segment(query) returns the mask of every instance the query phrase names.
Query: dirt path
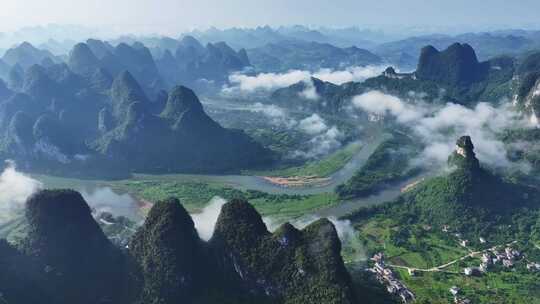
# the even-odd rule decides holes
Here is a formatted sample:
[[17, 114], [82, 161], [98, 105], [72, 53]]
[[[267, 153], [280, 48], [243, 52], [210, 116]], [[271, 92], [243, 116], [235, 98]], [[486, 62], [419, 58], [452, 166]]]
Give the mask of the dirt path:
[[506, 244], [496, 245], [487, 249], [479, 251], [473, 251], [466, 255], [441, 265], [427, 269], [417, 268], [399, 265], [389, 264], [385, 264], [393, 268], [405, 269], [410, 272], [442, 272], [458, 274], [455, 272], [444, 271], [444, 269], [456, 263], [475, 256], [485, 253], [489, 251], [492, 251], [500, 247], [506, 247], [516, 243], [518, 241], [514, 241]]

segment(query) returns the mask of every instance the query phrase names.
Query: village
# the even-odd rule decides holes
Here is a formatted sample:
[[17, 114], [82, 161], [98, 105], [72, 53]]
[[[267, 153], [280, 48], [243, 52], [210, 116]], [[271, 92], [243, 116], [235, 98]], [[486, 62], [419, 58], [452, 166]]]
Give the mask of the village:
[[[528, 260], [525, 254], [514, 248], [517, 241], [513, 241], [509, 243], [496, 245], [486, 249], [475, 251], [471, 249], [469, 240], [463, 238], [459, 232], [452, 233], [449, 226], [445, 225], [441, 228], [443, 233], [452, 235], [460, 246], [470, 252], [466, 255], [441, 265], [425, 269], [392, 264], [385, 261], [385, 256], [383, 252], [377, 252], [370, 260], [375, 264], [367, 270], [374, 273], [377, 280], [386, 287], [388, 292], [400, 298], [403, 303], [410, 303], [415, 301], [415, 295], [396, 275], [392, 269], [406, 269], [409, 276], [414, 277], [420, 272], [444, 272], [463, 275], [468, 277], [481, 276], [491, 271], [495, 271], [497, 265], [507, 269], [512, 269], [517, 263], [521, 262], [526, 263], [526, 270], [532, 272], [540, 271], [540, 263]], [[465, 267], [459, 272], [453, 272], [445, 271], [445, 269], [457, 263], [475, 257], [479, 257], [481, 262], [478, 266], [469, 266]], [[453, 298], [453, 303], [458, 304], [468, 304], [473, 302], [464, 296], [461, 289], [457, 286], [452, 286], [449, 291]], [[479, 237], [479, 244], [486, 244], [489, 242], [483, 237]], [[430, 230], [432, 227], [428, 226], [423, 229]]]
[[402, 299], [403, 303], [409, 303], [415, 300], [414, 294], [400, 281], [396, 277], [394, 273], [391, 269], [386, 266], [383, 253], [376, 253], [371, 259], [374, 263], [373, 267], [368, 270], [373, 272], [380, 283], [385, 285], [389, 293], [396, 295]]

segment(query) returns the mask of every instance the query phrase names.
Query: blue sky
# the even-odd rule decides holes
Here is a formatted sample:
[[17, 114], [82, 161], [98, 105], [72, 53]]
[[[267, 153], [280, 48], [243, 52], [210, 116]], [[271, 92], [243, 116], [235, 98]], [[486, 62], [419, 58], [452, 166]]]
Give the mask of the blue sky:
[[259, 25], [283, 25], [298, 24], [332, 26], [369, 25], [406, 26], [417, 25], [448, 26], [478, 26], [495, 25], [501, 27], [513, 27], [540, 23], [540, 0], [409, 0], [378, 0], [374, 1], [354, 0], [336, 0], [332, 1], [312, 0], [149, 0], [1, 0], [0, 5], [0, 31], [11, 30], [26, 26], [42, 25], [51, 23], [66, 24], [77, 24], [89, 26], [110, 26], [122, 31], [131, 32], [173, 32], [200, 27], [230, 27], [234, 26], [251, 27]]

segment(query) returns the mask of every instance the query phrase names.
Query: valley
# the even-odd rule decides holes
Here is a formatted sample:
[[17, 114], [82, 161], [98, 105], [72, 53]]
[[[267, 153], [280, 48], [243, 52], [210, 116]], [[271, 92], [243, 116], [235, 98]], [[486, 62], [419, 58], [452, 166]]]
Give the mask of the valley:
[[[185, 174], [161, 175], [135, 174], [131, 179], [115, 181], [97, 180], [86, 180], [37, 175], [33, 176], [48, 188], [70, 188], [92, 192], [96, 189], [109, 187], [120, 194], [125, 193], [132, 195], [136, 198], [151, 201], [157, 201], [172, 196], [182, 198], [189, 210], [199, 210], [214, 196], [221, 196], [225, 198], [233, 198], [233, 193], [258, 192], [262, 194], [278, 197], [296, 196], [306, 198], [298, 200], [298, 204], [306, 206], [296, 211], [296, 216], [305, 215], [306, 212], [317, 211], [330, 216], [341, 216], [363, 205], [364, 199], [338, 203], [339, 199], [333, 193], [336, 186], [348, 180], [356, 172], [360, 169], [375, 150], [389, 135], [381, 135], [380, 131], [375, 131], [372, 137], [363, 142], [359, 148], [354, 143], [352, 148], [348, 146], [343, 149], [343, 153], [350, 153], [347, 162], [341, 162], [339, 168], [330, 174], [317, 176], [325, 181], [323, 184], [305, 184], [289, 187], [268, 181], [263, 175], [256, 175], [193, 175]], [[394, 199], [400, 193], [401, 187], [407, 183], [403, 182], [395, 185], [375, 196], [366, 198], [365, 204], [371, 204], [375, 202]], [[309, 166], [316, 171], [326, 170], [326, 159]], [[313, 200], [323, 199], [322, 204], [302, 203], [311, 196]], [[193, 197], [198, 192], [206, 192], [206, 196], [202, 198]], [[279, 171], [274, 171], [270, 175], [291, 176], [286, 174], [282, 175], [274, 173]], [[198, 187], [214, 190], [197, 191]], [[335, 205], [333, 211], [323, 209]], [[336, 155], [329, 155], [330, 163]], [[346, 151], [353, 148], [354, 154]], [[299, 170], [293, 168], [288, 170]], [[283, 212], [274, 212], [278, 214]]]
[[[540, 29], [510, 22], [514, 26], [484, 26], [475, 19], [463, 26], [433, 26], [441, 20], [461, 20], [463, 11], [479, 15], [473, 3], [451, 18], [457, 3], [416, 5], [399, 3], [399, 16], [388, 8], [366, 16], [373, 4], [321, 3], [223, 3], [201, 1], [180, 6], [166, 2], [144, 6], [136, 1], [117, 11], [108, 3], [107, 10], [130, 22], [129, 30], [118, 31], [112, 24], [102, 31], [84, 26], [52, 24], [0, 32], [0, 303], [35, 304], [312, 304], [448, 304], [540, 304]], [[395, 25], [376, 29], [368, 25], [341, 27], [337, 24], [373, 17]], [[508, 3], [483, 6], [482, 14], [496, 7], [511, 15]], [[239, 23], [228, 28], [211, 24], [221, 17]], [[424, 19], [430, 7], [430, 26], [415, 25], [412, 19]], [[295, 25], [317, 15], [314, 25]], [[95, 24], [112, 17], [100, 12]], [[11, 8], [11, 16], [30, 17]], [[164, 19], [152, 17], [157, 6]], [[355, 16], [347, 22], [346, 6]], [[405, 23], [398, 21], [400, 15], [409, 15]]]

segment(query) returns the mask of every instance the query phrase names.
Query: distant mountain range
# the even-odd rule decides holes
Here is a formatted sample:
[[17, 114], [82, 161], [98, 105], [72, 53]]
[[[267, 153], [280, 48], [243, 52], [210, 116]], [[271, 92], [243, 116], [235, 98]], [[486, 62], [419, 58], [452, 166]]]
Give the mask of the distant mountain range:
[[[271, 157], [269, 152], [256, 143], [241, 131], [225, 129], [208, 117], [194, 92], [183, 86], [176, 86], [169, 91], [159, 90], [159, 74], [147, 48], [121, 44], [111, 50], [106, 43], [93, 41], [88, 44], [77, 44], [71, 53], [69, 64], [61, 63], [48, 66], [32, 65], [23, 72], [22, 68], [14, 73], [7, 85], [0, 86], [0, 153], [4, 159], [11, 158], [17, 161], [22, 167], [52, 173], [75, 174], [125, 174], [132, 171], [147, 172], [221, 172], [256, 166], [269, 161]], [[100, 48], [104, 50], [98, 58], [92, 50]]]
[[383, 61], [380, 57], [366, 50], [355, 47], [339, 48], [327, 43], [312, 42], [308, 42], [300, 40], [285, 40], [274, 43], [270, 43], [260, 47], [247, 50], [248, 55], [254, 67], [259, 71], [282, 72], [293, 69], [315, 71], [322, 69], [327, 69], [338, 70], [353, 66], [381, 65]]
[[154, 48], [154, 51], [158, 68], [168, 81], [174, 83], [185, 83], [197, 86], [215, 82], [217, 86], [226, 82], [230, 73], [241, 70], [250, 66], [250, 61], [246, 52], [244, 49], [236, 51], [223, 42], [213, 43], [208, 43], [205, 47], [193, 37], [186, 36], [173, 47]]
[[293, 40], [298, 40], [306, 42], [328, 43], [340, 47], [347, 47], [356, 46], [362, 48], [367, 48], [375, 45], [375, 41], [379, 41], [384, 35], [383, 33], [369, 30], [361, 30], [357, 28], [347, 28], [339, 29], [321, 28], [315, 29], [299, 25], [294, 26], [285, 26], [274, 28], [267, 26], [252, 28], [237, 28], [223, 29], [211, 28], [207, 30], [195, 30], [185, 34], [191, 35], [205, 42], [211, 42], [226, 41], [236, 48], [244, 48], [248, 49], [261, 47], [267, 44], [278, 43], [282, 41]]
[[67, 63], [72, 71], [82, 75], [89, 75], [97, 72], [109, 74], [112, 79], [125, 70], [129, 71], [141, 85], [146, 93], [153, 97], [162, 89], [170, 89], [178, 83], [208, 94], [217, 92], [227, 83], [232, 73], [246, 71], [250, 73], [269, 72], [285, 72], [291, 69], [299, 69], [313, 71], [325, 68], [336, 70], [355, 66], [380, 65], [383, 61], [380, 57], [366, 50], [355, 47], [340, 48], [327, 43], [311, 42], [300, 40], [282, 40], [251, 49], [234, 50], [225, 42], [208, 43], [204, 45], [192, 36], [186, 36], [178, 40], [170, 38], [150, 38], [138, 40], [126, 37], [113, 41], [105, 41], [90, 39], [83, 43], [76, 43], [66, 56], [56, 56], [47, 50], [39, 49], [26, 42], [9, 49], [0, 60], [0, 77], [9, 82], [13, 88], [20, 87], [24, 71], [36, 64], [46, 67], [60, 63]]
[[149, 48], [138, 41], [112, 43], [94, 39], [90, 39], [83, 43], [76, 43], [66, 56], [56, 56], [47, 50], [38, 49], [29, 43], [25, 42], [7, 50], [0, 60], [0, 77], [9, 82], [13, 82], [15, 87], [19, 85], [24, 72], [33, 65], [41, 65], [45, 67], [60, 63], [67, 63], [74, 72], [83, 75], [88, 75], [100, 70], [108, 74], [113, 78], [123, 71], [128, 70], [143, 87], [146, 93], [153, 96], [163, 89], [169, 89], [180, 83], [187, 86], [206, 89], [219, 88], [227, 79], [230, 73], [244, 69], [251, 65], [245, 50], [235, 51], [223, 42], [203, 46], [195, 39], [191, 37], [185, 37], [181, 40], [161, 40]]
[[[169, 37], [149, 36], [145, 37], [125, 36], [104, 42], [107, 46], [98, 46], [100, 40], [90, 39], [87, 43], [99, 60], [108, 60], [111, 66], [114, 56], [103, 59], [105, 52], [113, 55], [128, 46], [140, 51], [140, 61], [150, 63], [143, 53], [144, 47], [148, 49], [164, 83], [170, 88], [179, 82], [195, 89], [206, 90], [210, 87], [220, 87], [231, 72], [240, 71], [253, 65], [260, 72], [282, 72], [288, 69], [304, 69], [312, 71], [322, 67], [338, 69], [355, 65], [374, 65], [387, 62], [402, 71], [410, 71], [415, 69], [423, 47], [430, 44], [438, 49], [444, 49], [457, 42], [469, 44], [476, 50], [479, 60], [484, 61], [503, 55], [516, 56], [540, 48], [538, 41], [540, 32], [517, 30], [497, 31], [481, 33], [466, 33], [454, 36], [437, 34], [411, 37], [396, 41], [377, 39], [378, 35], [384, 38], [384, 33], [354, 28], [334, 29], [321, 28], [315, 29], [302, 26], [278, 27], [260, 27], [249, 29], [234, 28], [223, 30], [212, 28], [205, 31], [196, 30], [185, 34], [179, 39]], [[16, 65], [24, 69], [33, 64], [67, 62], [69, 59], [67, 46], [74, 46], [77, 42], [63, 43], [51, 40], [36, 47], [26, 43], [8, 49], [0, 63], [0, 77], [5, 79], [9, 74], [9, 69]], [[129, 71], [138, 79], [136, 71]]]
[[[323, 111], [334, 113], [344, 110], [349, 100], [354, 96], [373, 90], [380, 90], [406, 99], [410, 99], [410, 92], [420, 92], [424, 94], [423, 100], [430, 102], [451, 102], [467, 105], [471, 105], [481, 101], [497, 101], [504, 97], [513, 98], [513, 83], [518, 70], [523, 69], [523, 65], [529, 65], [532, 70], [537, 69], [533, 56], [522, 63], [515, 58], [504, 56], [481, 62], [479, 61], [473, 48], [467, 44], [454, 43], [445, 50], [440, 51], [432, 46], [424, 46], [415, 72], [409, 73], [397, 73], [394, 68], [389, 68], [378, 77], [370, 78], [363, 82], [352, 82], [343, 84], [339, 86], [321, 85], [323, 82], [317, 79], [312, 80], [319, 99], [315, 101], [307, 99], [302, 93], [305, 89], [305, 81], [276, 91], [272, 94], [272, 101], [284, 105], [317, 108]], [[524, 92], [529, 92], [530, 90], [523, 89]]]
[[37, 64], [48, 65], [62, 61], [55, 56], [49, 51], [36, 48], [28, 42], [24, 42], [19, 45], [6, 51], [1, 60], [7, 65], [12, 66], [19, 65], [21, 68], [26, 69], [33, 65]]
[[413, 69], [416, 65], [417, 61], [421, 55], [422, 48], [427, 45], [431, 45], [439, 49], [444, 49], [457, 42], [465, 43], [471, 45], [476, 51], [480, 60], [487, 60], [497, 56], [506, 55], [516, 56], [528, 51], [540, 48], [540, 32], [534, 31], [496, 31], [498, 32], [478, 33], [467, 33], [454, 36], [448, 35], [430, 35], [406, 38], [402, 40], [384, 43], [379, 45], [372, 49], [373, 52], [404, 69]]

